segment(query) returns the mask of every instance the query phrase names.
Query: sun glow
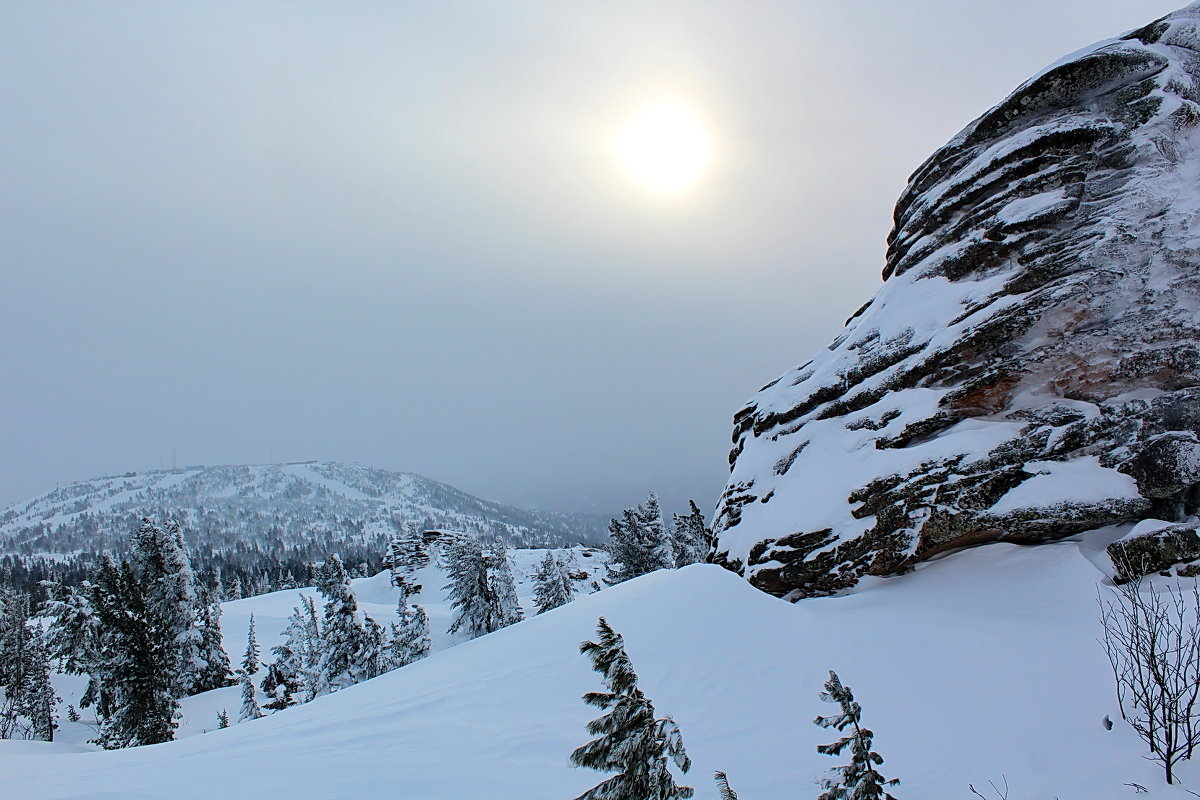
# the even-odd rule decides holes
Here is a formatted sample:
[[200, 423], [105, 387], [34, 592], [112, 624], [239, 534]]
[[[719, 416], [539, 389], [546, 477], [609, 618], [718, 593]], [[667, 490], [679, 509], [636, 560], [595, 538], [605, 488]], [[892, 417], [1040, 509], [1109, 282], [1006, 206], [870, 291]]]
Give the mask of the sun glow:
[[705, 122], [685, 103], [676, 99], [666, 99], [647, 106], [618, 130], [614, 144], [615, 154], [630, 176], [638, 183], [655, 194], [671, 196], [680, 195], [695, 185], [704, 174], [712, 159], [713, 142]]

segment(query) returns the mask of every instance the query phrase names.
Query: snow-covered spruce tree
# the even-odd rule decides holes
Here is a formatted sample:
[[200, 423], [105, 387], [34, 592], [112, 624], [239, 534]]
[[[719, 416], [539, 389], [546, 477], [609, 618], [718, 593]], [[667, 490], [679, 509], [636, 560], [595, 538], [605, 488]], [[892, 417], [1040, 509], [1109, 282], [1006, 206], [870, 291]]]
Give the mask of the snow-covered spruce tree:
[[142, 584], [127, 561], [118, 566], [106, 557], [97, 578], [93, 603], [103, 634], [102, 648], [110, 654], [111, 663], [106, 666], [109, 672], [104, 689], [109, 695], [109, 714], [100, 719], [99, 735], [94, 741], [107, 749], [158, 743], [170, 740], [177, 725], [179, 680], [167, 669], [178, 662], [178, 651], [172, 647], [173, 640], [164, 636], [155, 627], [159, 619], [148, 608]]
[[29, 595], [0, 589], [0, 738], [15, 738], [51, 741], [57, 727], [54, 710], [57, 699], [50, 681], [49, 658], [40, 627], [30, 619]]
[[487, 554], [487, 562], [489, 570], [489, 581], [493, 588], [497, 601], [497, 617], [498, 627], [504, 627], [523, 620], [523, 614], [517, 597], [515, 582], [508, 557], [507, 548], [502, 541], [495, 541]]
[[255, 687], [250, 674], [243, 670], [239, 670], [239, 680], [242, 690], [242, 702], [238, 722], [261, 718], [265, 716], [256, 699]]
[[849, 687], [844, 686], [833, 670], [820, 696], [823, 701], [839, 704], [840, 712], [834, 715], [815, 717], [814, 724], [841, 732], [849, 728], [850, 733], [833, 743], [816, 747], [819, 753], [838, 757], [847, 747], [850, 751], [850, 763], [832, 771], [832, 776], [822, 781], [823, 792], [817, 800], [895, 800], [885, 789], [899, 783], [898, 779], [885, 780], [875, 767], [883, 764], [883, 758], [872, 750], [873, 732], [861, 726], [861, 707], [855, 700]]
[[576, 749], [570, 756], [572, 763], [595, 770], [616, 773], [574, 800], [677, 800], [694, 797], [694, 789], [677, 785], [667, 763], [672, 761], [683, 774], [690, 770], [690, 760], [686, 754], [679, 729], [670, 717], [656, 719], [652, 702], [637, 688], [637, 676], [623, 646], [623, 640], [601, 616], [597, 626], [598, 642], [584, 641], [579, 650], [591, 659], [594, 670], [601, 674], [608, 692], [588, 692], [582, 697], [586, 703], [604, 709], [606, 713], [589, 723], [588, 732], [598, 738]]
[[23, 696], [20, 711], [29, 721], [30, 738], [42, 741], [53, 741], [54, 731], [58, 728], [55, 710], [60, 698], [56, 695], [51, 680], [51, 668], [49, 654], [42, 635], [38, 631], [32, 638], [28, 655]]
[[224, 729], [230, 727], [230, 721], [226, 709], [221, 709], [218, 713], [217, 717], [218, 723], [218, 729]]
[[315, 695], [332, 693], [365, 680], [368, 672], [370, 656], [370, 644], [368, 634], [360, 618], [356, 600], [350, 585], [350, 579], [339, 556], [335, 554], [328, 559], [318, 575], [318, 590], [326, 599], [320, 634], [321, 652], [316, 671]]
[[[262, 691], [270, 700], [262, 706], [267, 709], [280, 710], [296, 704], [300, 701], [296, 696], [301, 689], [295, 672], [286, 672], [279, 660], [266, 665], [264, 677], [260, 684]], [[272, 649], [277, 655], [284, 645], [280, 645]]]
[[574, 597], [574, 588], [568, 565], [553, 552], [548, 551], [540, 565], [535, 577], [534, 600], [539, 614], [570, 602]]
[[28, 728], [21, 717], [28, 667], [28, 652], [31, 645], [32, 633], [28, 625], [29, 611], [27, 595], [0, 590], [0, 739], [24, 738]]
[[254, 614], [250, 613], [247, 636], [247, 645], [242, 662], [241, 667], [242, 672], [249, 676], [255, 675], [259, 669], [259, 664], [260, 650], [256, 639]]
[[422, 606], [408, 603], [408, 594], [405, 586], [401, 585], [397, 608], [397, 621], [391, 623], [388, 645], [389, 662], [392, 669], [398, 668], [414, 662], [428, 655], [430, 644], [428, 617]]
[[448, 570], [450, 581], [445, 587], [449, 592], [449, 598], [456, 613], [449, 633], [463, 631], [474, 638], [494, 631], [520, 620], [521, 612], [516, 600], [515, 588], [505, 552], [501, 546], [499, 552], [485, 553], [481, 544], [473, 537], [463, 537], [452, 542], [447, 552]]
[[140, 580], [146, 610], [151, 618], [152, 635], [160, 638], [164, 669], [169, 672], [175, 685], [176, 698], [194, 693], [206, 666], [201, 655], [202, 635], [196, 623], [201, 616], [196, 582], [178, 523], [171, 519], [161, 527], [144, 516], [139, 527], [132, 537], [132, 562]]
[[223, 647], [220, 626], [220, 619], [222, 612], [220, 605], [210, 593], [202, 591], [200, 595], [198, 627], [200, 634], [199, 656], [203, 665], [197, 674], [193, 691], [198, 693], [231, 685], [233, 681], [229, 657]]
[[364, 680], [368, 680], [383, 674], [393, 668], [387, 633], [375, 620], [364, 612], [363, 617], [363, 624], [366, 636], [366, 640]]
[[98, 717], [102, 718], [111, 714], [111, 693], [113, 665], [113, 654], [106, 644], [107, 633], [103, 628], [96, 610], [96, 600], [100, 590], [95, 581], [85, 581], [78, 589], [51, 582], [44, 582], [49, 597], [43, 612], [49, 623], [46, 628], [46, 641], [50, 657], [57, 660], [63, 673], [88, 676], [88, 682], [78, 706], [84, 709], [95, 706]]
[[610, 586], [659, 569], [670, 569], [676, 566], [676, 556], [671, 538], [666, 532], [656, 494], [652, 491], [644, 504], [624, 511], [621, 519], [613, 519], [609, 525], [610, 540], [609, 549], [611, 557], [606, 580]]
[[674, 515], [672, 535], [676, 557], [676, 566], [680, 567], [695, 563], [703, 562], [706, 558], [711, 545], [711, 535], [702, 513], [694, 501], [689, 501], [689, 513], [685, 515]]
[[283, 634], [283, 641], [271, 649], [276, 658], [269, 667], [262, 683], [264, 693], [273, 698], [265, 707], [276, 710], [313, 699], [316, 695], [318, 668], [322, 652], [320, 623], [313, 598], [307, 595], [300, 595], [300, 606], [295, 607]]

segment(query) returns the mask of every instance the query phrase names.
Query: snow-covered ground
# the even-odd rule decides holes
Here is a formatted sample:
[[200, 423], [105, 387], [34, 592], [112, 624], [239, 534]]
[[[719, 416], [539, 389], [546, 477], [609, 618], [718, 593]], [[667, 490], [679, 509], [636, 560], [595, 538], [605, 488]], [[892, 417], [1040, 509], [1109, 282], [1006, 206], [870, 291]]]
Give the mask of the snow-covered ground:
[[[285, 590], [223, 603], [221, 625], [224, 646], [235, 669], [239, 667], [246, 649], [249, 618], [253, 613], [261, 660], [265, 663], [275, 660], [270, 648], [282, 642], [282, 633], [302, 594], [314, 598], [319, 613], [324, 601], [313, 587]], [[578, 595], [590, 593], [602, 587], [607, 554], [595, 548], [576, 547], [569, 549], [517, 549], [509, 551], [509, 559], [522, 609], [526, 615], [536, 614], [537, 606], [533, 599], [536, 572], [546, 553], [552, 552], [571, 563], [576, 573], [588, 576], [574, 583]], [[431, 632], [431, 652], [437, 652], [468, 640], [464, 634], [448, 634], [453, 617], [445, 589], [449, 577], [434, 558], [427, 567], [418, 570], [414, 578], [421, 591], [410, 596], [410, 601], [423, 606], [428, 614]], [[183, 699], [177, 739], [208, 732], [217, 728], [219, 711], [226, 710], [232, 724], [236, 723], [242, 702], [240, 687], [235, 685]], [[391, 584], [390, 573], [384, 572], [372, 577], [352, 580], [352, 584], [360, 609], [386, 628], [395, 619], [399, 591]], [[65, 743], [84, 745], [95, 736], [94, 721], [86, 709], [79, 724], [61, 718], [56, 738]], [[57, 674], [53, 680], [63, 708], [68, 704], [77, 705], [86, 687], [86, 677]], [[259, 701], [264, 704], [270, 699], [260, 694]], [[256, 684], [262, 680], [264, 673], [256, 675]]]
[[[926, 563], [906, 577], [867, 580], [850, 595], [789, 604], [760, 593], [735, 575], [708, 564], [644, 576], [341, 692], [267, 718], [180, 741], [124, 751], [80, 753], [77, 746], [0, 742], [5, 798], [123, 798], [419, 798], [433, 800], [561, 799], [576, 796], [604, 776], [569, 766], [568, 753], [588, 738], [583, 725], [598, 713], [579, 698], [601, 684], [577, 649], [603, 614], [621, 634], [657, 713], [675, 716], [694, 764], [689, 780], [700, 798], [714, 798], [712, 771], [725, 770], [742, 800], [816, 797], [815, 778], [840, 761], [815, 753], [815, 746], [832, 738], [809, 720], [831, 709], [816, 696], [832, 667], [854, 691], [885, 761], [883, 773], [903, 779], [896, 796], [926, 800], [965, 800], [970, 782], [991, 798], [987, 781], [1008, 779], [1010, 800], [1098, 800], [1134, 797], [1133, 782], [1150, 788], [1149, 797], [1191, 798], [1181, 787], [1166, 787], [1137, 737], [1119, 721], [1107, 665], [1097, 640], [1096, 589], [1105, 577], [1074, 542], [1037, 546], [990, 545]], [[270, 597], [230, 604], [231, 644], [237, 642], [239, 603], [249, 607]], [[1200, 770], [1185, 764], [1184, 784], [1200, 791]], [[1101, 723], [1106, 714], [1118, 721], [1111, 732]], [[291, 605], [281, 600], [276, 613], [285, 616]]]

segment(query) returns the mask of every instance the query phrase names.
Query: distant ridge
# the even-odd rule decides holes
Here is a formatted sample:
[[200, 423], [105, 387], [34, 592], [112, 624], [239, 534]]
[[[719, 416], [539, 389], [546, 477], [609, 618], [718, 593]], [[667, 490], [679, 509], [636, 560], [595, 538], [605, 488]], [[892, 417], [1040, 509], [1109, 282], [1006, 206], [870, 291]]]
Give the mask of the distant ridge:
[[218, 549], [232, 546], [285, 547], [319, 538], [355, 543], [384, 542], [399, 528], [441, 528], [500, 538], [512, 547], [552, 547], [602, 541], [606, 520], [604, 516], [528, 510], [483, 500], [451, 486], [414, 474], [332, 462], [298, 461], [274, 464], [197, 466], [117, 474], [67, 484], [29, 500], [0, 508], [0, 552], [29, 555], [86, 553], [122, 549], [130, 528], [142, 514], [178, 517], [192, 549]]

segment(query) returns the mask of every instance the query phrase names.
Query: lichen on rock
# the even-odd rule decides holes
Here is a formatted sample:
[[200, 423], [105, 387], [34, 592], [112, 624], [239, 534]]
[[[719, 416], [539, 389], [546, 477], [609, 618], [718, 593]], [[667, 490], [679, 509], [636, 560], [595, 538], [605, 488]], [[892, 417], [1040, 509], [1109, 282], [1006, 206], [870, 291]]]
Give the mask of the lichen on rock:
[[1182, 520], [1200, 506], [1200, 93], [1200, 2], [1127, 35], [1098, 43], [1044, 70], [962, 131], [915, 171], [897, 204], [880, 291], [813, 360], [768, 384], [735, 417], [730, 481], [717, 509], [713, 559], [773, 593], [793, 598], [848, 589], [864, 575], [893, 575], [948, 549], [997, 541], [1041, 543], [1103, 526], [1151, 518]]
[[1107, 550], [1115, 569], [1115, 580], [1119, 583], [1125, 583], [1153, 573], [1168, 571], [1171, 567], [1180, 566], [1175, 573], [1183, 576], [1193, 576], [1200, 573], [1200, 564], [1191, 563], [1200, 560], [1200, 531], [1195, 524], [1171, 524], [1147, 519], [1125, 537], [1108, 545]]

